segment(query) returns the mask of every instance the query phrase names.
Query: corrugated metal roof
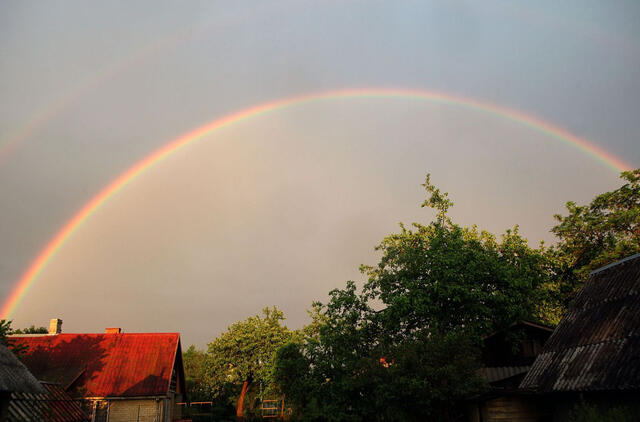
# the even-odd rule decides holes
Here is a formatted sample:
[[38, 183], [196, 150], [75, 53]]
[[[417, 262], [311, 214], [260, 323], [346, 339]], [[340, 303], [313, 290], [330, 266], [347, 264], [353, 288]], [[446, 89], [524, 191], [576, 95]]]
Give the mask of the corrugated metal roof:
[[37, 394], [23, 393], [12, 393], [7, 416], [7, 421], [12, 422], [32, 422], [36, 421], [59, 422], [85, 422], [90, 421], [90, 417], [82, 408], [80, 402], [72, 399], [59, 385], [47, 383], [43, 383], [43, 389], [44, 393]]
[[640, 390], [640, 255], [636, 255], [593, 273], [574, 301], [521, 384], [521, 388], [532, 388], [545, 392], [558, 391], [629, 390]]
[[530, 366], [507, 366], [503, 367], [482, 367], [477, 371], [480, 376], [487, 380], [488, 383], [491, 383], [502, 380], [521, 374], [525, 373], [529, 370]]
[[[32, 373], [41, 380], [59, 383], [75, 397], [115, 397], [166, 396], [180, 343], [178, 333], [125, 333], [123, 334], [67, 334], [47, 335], [36, 337], [13, 337], [16, 341], [30, 346], [22, 360]], [[183, 377], [181, 368], [176, 368], [179, 377]]]
[[36, 393], [42, 393], [45, 391], [38, 381], [18, 359], [6, 346], [0, 344], [0, 391], [11, 392]]

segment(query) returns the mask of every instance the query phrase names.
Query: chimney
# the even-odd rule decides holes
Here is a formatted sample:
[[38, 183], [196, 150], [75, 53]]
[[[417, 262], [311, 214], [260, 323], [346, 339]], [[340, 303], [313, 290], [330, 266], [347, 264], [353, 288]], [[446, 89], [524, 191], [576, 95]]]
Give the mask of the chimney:
[[62, 324], [62, 320], [58, 318], [50, 319], [50, 323], [48, 333], [50, 335], [60, 334], [63, 331], [61, 330]]
[[108, 327], [105, 329], [105, 333], [108, 334], [120, 334], [121, 332], [121, 328], [117, 327]]

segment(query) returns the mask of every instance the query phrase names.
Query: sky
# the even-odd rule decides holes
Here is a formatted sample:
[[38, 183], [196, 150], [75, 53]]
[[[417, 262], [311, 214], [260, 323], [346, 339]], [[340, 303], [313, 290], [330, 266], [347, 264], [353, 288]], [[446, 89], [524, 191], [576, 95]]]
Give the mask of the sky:
[[[130, 167], [174, 139], [215, 119], [271, 101], [333, 90], [375, 88], [435, 91], [517, 111], [569, 131], [635, 167], [640, 166], [638, 115], [640, 107], [640, 6], [637, 2], [571, 1], [352, 1], [28, 2], [11, 0], [0, 3], [0, 209], [0, 300], [5, 301], [41, 250], [90, 199]], [[374, 246], [404, 222], [430, 222], [434, 213], [419, 207], [425, 196], [421, 184], [426, 174], [456, 202], [451, 216], [462, 225], [475, 224], [497, 234], [516, 224], [534, 247], [540, 241], [552, 242], [553, 213], [562, 213], [565, 201], [587, 202], [597, 194], [620, 186], [617, 170], [568, 143], [501, 116], [458, 105], [410, 98], [354, 97], [307, 102], [255, 116], [216, 131], [168, 156], [122, 188], [80, 225], [44, 267], [10, 316], [15, 327], [48, 325], [49, 318], [61, 317], [65, 332], [102, 332], [106, 326], [119, 326], [126, 332], [179, 331], [185, 344], [203, 347], [231, 324], [275, 304], [285, 312], [290, 329], [307, 323], [306, 308], [349, 280], [364, 281], [358, 266], [378, 262]]]

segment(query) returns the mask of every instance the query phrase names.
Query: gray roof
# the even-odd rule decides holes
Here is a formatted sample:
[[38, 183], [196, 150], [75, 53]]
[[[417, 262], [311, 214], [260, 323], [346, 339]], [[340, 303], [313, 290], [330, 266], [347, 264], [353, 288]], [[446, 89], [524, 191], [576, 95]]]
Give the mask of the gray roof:
[[520, 388], [535, 389], [542, 392], [581, 391], [640, 391], [640, 255], [636, 255], [593, 272], [571, 305], [567, 313], [547, 342], [521, 384]]
[[6, 346], [0, 344], [0, 391], [28, 393], [44, 393], [45, 391], [38, 381], [18, 359]]
[[64, 390], [60, 385], [49, 383], [42, 383], [44, 394], [19, 393], [15, 392], [11, 394], [11, 399], [8, 410], [7, 422], [43, 421], [52, 422], [88, 422], [92, 419], [82, 407], [80, 401], [73, 400]]
[[518, 375], [525, 373], [529, 370], [530, 366], [506, 366], [504, 367], [484, 367], [480, 368], [477, 372], [480, 376], [487, 380], [487, 382], [491, 383], [509, 378]]

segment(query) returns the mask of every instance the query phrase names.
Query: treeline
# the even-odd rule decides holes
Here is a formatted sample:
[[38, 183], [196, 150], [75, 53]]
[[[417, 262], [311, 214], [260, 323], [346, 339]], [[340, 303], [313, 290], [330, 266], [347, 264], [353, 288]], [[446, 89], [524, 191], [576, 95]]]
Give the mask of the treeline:
[[328, 303], [314, 302], [310, 311], [311, 323], [299, 331], [290, 330], [283, 324], [284, 314], [276, 308], [265, 308], [261, 314], [236, 323], [209, 344], [206, 352], [191, 347], [183, 354], [191, 400], [214, 401], [214, 412], [220, 420], [241, 416], [247, 419], [259, 416], [261, 399], [285, 398], [285, 409], [293, 420], [316, 421], [378, 421], [459, 420], [463, 415], [463, 399], [482, 392], [487, 386], [476, 374], [481, 339], [488, 334], [524, 319], [555, 325], [572, 299], [592, 270], [640, 251], [640, 169], [621, 174], [624, 184], [619, 189], [598, 195], [588, 206], [567, 202], [567, 215], [555, 215], [557, 223], [551, 230], [557, 237], [557, 244], [532, 248], [515, 227], [497, 237], [475, 226], [463, 227], [453, 222], [448, 213], [453, 204], [448, 195], [434, 186], [427, 175], [424, 186], [428, 197], [422, 205], [437, 210], [437, 219], [426, 225], [415, 223], [383, 239], [377, 247], [382, 257], [377, 265], [360, 267], [367, 280], [360, 290], [350, 281], [344, 288], [330, 291]]

